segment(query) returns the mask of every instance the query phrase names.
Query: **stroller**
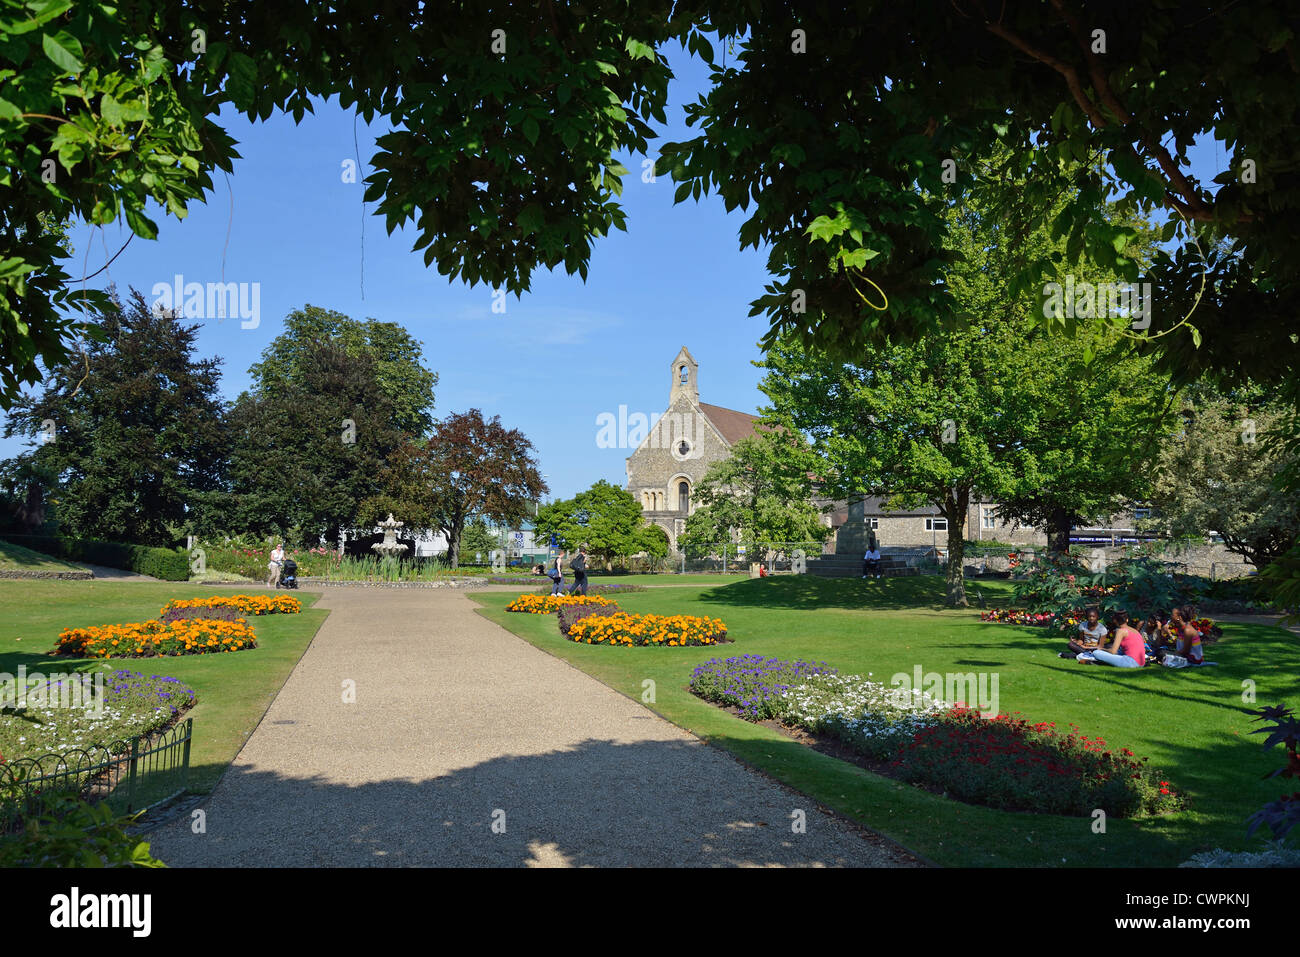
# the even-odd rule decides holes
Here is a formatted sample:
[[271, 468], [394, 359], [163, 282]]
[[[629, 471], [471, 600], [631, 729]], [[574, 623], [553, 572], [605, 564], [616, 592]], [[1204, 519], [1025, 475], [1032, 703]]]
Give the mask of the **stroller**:
[[276, 585], [277, 588], [283, 587], [287, 589], [298, 589], [297, 574], [297, 566], [294, 560], [287, 558], [282, 563], [281, 575]]

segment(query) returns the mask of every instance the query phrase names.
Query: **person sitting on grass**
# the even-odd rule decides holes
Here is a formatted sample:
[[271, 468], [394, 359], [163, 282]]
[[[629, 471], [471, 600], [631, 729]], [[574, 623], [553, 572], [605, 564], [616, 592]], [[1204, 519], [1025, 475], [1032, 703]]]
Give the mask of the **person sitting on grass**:
[[1159, 615], [1152, 613], [1145, 620], [1140, 629], [1140, 633], [1144, 640], [1147, 656], [1160, 660], [1165, 656], [1167, 646], [1171, 643], [1170, 632], [1167, 624]]
[[1115, 638], [1108, 651], [1100, 648], [1092, 652], [1089, 656], [1093, 661], [1122, 668], [1142, 668], [1146, 662], [1144, 642], [1140, 633], [1129, 625], [1127, 613], [1120, 611], [1113, 614], [1111, 620], [1111, 631]]
[[1069, 652], [1062, 652], [1060, 657], [1074, 657], [1082, 653], [1091, 651], [1097, 648], [1108, 633], [1106, 626], [1099, 621], [1099, 610], [1094, 607], [1087, 610], [1085, 620], [1079, 623], [1078, 630], [1080, 635], [1075, 639], [1071, 639], [1068, 644]]
[[1204, 663], [1204, 656], [1201, 635], [1195, 624], [1195, 609], [1190, 606], [1182, 606], [1171, 611], [1170, 626], [1176, 642], [1175, 653], [1186, 659], [1188, 663], [1198, 665]]

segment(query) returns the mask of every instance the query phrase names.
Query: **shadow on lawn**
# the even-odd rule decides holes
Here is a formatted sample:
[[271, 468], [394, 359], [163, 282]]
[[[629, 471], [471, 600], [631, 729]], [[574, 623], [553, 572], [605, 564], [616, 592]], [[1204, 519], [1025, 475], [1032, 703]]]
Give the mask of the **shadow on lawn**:
[[862, 610], [917, 610], [925, 608], [942, 611], [946, 592], [944, 580], [936, 575], [886, 579], [824, 578], [812, 575], [791, 575], [757, 579], [748, 579], [717, 587], [700, 594], [698, 601], [733, 606], [777, 608], [803, 610], [839, 609]]

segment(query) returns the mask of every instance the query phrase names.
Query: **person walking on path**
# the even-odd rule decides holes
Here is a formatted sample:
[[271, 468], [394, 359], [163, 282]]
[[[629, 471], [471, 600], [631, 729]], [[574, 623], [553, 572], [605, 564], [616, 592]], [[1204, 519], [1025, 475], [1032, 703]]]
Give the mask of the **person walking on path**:
[[554, 559], [547, 573], [551, 580], [553, 585], [552, 595], [555, 596], [561, 595], [563, 590], [563, 562], [566, 552], [560, 552]]
[[574, 583], [570, 590], [569, 595], [581, 594], [585, 596], [587, 592], [587, 569], [585, 545], [580, 545], [577, 553], [569, 565], [574, 573]]
[[269, 572], [268, 583], [268, 587], [275, 588], [280, 578], [281, 570], [285, 557], [285, 552], [284, 543], [280, 542], [272, 551], [268, 565]]

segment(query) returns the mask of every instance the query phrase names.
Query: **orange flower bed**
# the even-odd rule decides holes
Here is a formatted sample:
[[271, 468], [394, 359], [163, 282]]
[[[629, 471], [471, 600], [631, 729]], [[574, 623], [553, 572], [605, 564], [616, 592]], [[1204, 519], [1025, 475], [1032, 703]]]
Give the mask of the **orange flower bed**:
[[567, 636], [571, 640], [582, 643], [630, 646], [668, 646], [713, 645], [726, 640], [726, 625], [721, 619], [684, 615], [664, 615], [621, 613], [604, 617], [591, 616], [571, 623]]
[[165, 623], [155, 620], [133, 623], [65, 629], [59, 636], [53, 654], [90, 658], [147, 657], [233, 652], [257, 647], [253, 629], [241, 618], [232, 622], [204, 619], [188, 619]]
[[545, 596], [531, 594], [518, 596], [505, 608], [509, 612], [519, 612], [533, 614], [552, 614], [562, 607], [588, 605], [608, 605], [615, 604], [611, 600], [597, 595], [586, 596], [580, 595], [549, 595]]
[[258, 595], [238, 594], [189, 599], [173, 599], [159, 611], [162, 616], [172, 609], [191, 608], [234, 608], [246, 614], [259, 615], [279, 613], [296, 614], [301, 612], [302, 606], [299, 600], [287, 595]]

